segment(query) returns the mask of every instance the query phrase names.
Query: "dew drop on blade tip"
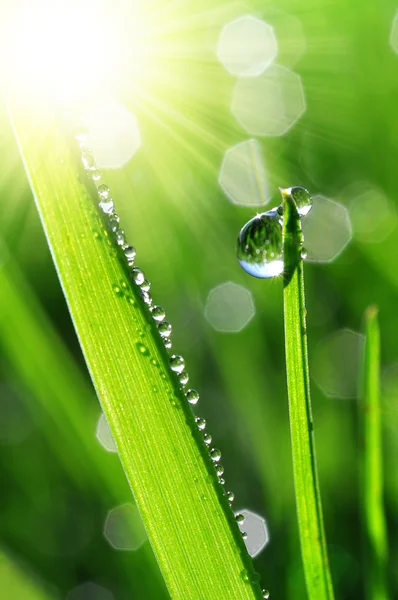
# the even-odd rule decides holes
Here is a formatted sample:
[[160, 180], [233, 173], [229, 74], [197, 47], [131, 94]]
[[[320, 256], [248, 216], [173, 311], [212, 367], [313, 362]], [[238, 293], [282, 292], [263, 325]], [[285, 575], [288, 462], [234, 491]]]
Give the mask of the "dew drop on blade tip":
[[283, 271], [284, 267], [283, 256], [283, 234], [280, 216], [276, 208], [258, 215], [245, 224], [239, 234], [237, 242], [237, 257], [240, 264], [247, 273], [258, 278], [271, 278], [280, 275]]

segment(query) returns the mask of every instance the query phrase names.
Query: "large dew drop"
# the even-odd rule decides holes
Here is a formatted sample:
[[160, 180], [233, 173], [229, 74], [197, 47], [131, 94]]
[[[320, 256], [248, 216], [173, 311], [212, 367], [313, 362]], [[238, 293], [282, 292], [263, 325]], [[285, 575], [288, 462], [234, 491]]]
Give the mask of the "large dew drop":
[[260, 278], [271, 278], [281, 274], [284, 268], [283, 255], [283, 237], [281, 219], [277, 207], [267, 212], [258, 215], [249, 221], [240, 231], [237, 242], [237, 257], [240, 264], [245, 271], [251, 275]]

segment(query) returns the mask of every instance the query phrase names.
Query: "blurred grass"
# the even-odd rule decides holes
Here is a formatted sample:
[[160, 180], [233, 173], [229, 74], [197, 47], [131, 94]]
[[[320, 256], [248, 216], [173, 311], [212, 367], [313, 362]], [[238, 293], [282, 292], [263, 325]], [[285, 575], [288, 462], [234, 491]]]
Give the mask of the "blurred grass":
[[387, 535], [384, 513], [383, 479], [382, 436], [380, 418], [381, 405], [380, 396], [380, 333], [378, 323], [378, 311], [376, 307], [370, 306], [365, 313], [365, 333], [366, 337], [364, 357], [362, 368], [359, 407], [361, 472], [360, 502], [362, 511], [364, 546], [364, 552], [366, 563], [366, 597], [370, 600], [389, 600], [387, 573], [388, 551]]
[[[283, 353], [282, 290], [279, 282], [269, 282], [264, 295], [264, 285], [243, 275], [234, 257], [235, 238], [242, 224], [253, 216], [254, 210], [231, 205], [217, 185], [217, 176], [224, 149], [247, 138], [228, 112], [233, 82], [217, 62], [207, 40], [214, 42], [223, 23], [241, 11], [265, 15], [269, 5], [259, 1], [218, 8], [203, 17], [199, 33], [184, 27], [185, 14], [202, 13], [211, 4], [188, 1], [180, 8], [179, 27], [170, 27], [177, 42], [192, 47], [199, 41], [189, 60], [164, 61], [170, 81], [155, 90], [163, 103], [178, 109], [174, 119], [167, 113], [153, 116], [128, 87], [121, 93], [138, 118], [144, 147], [122, 171], [108, 174], [127, 234], [134, 239], [144, 267], [151, 273], [155, 297], [164, 305], [172, 323], [175, 345], [186, 358], [216, 445], [222, 448], [227, 480], [236, 497], [236, 507], [250, 507], [266, 517], [271, 537], [268, 547], [254, 561], [273, 597], [300, 600], [306, 598], [294, 505]], [[306, 52], [293, 69], [302, 76], [308, 111], [284, 138], [260, 140], [268, 168], [276, 186], [302, 185], [350, 205], [352, 198], [346, 187], [359, 180], [383, 190], [397, 211], [395, 162], [398, 151], [396, 109], [398, 94], [398, 59], [387, 42], [397, 5], [390, 0], [380, 5], [370, 2], [318, 2], [284, 0], [277, 8], [299, 17], [306, 41]], [[397, 225], [380, 243], [369, 243], [356, 237], [340, 257], [329, 265], [306, 265], [307, 326], [310, 364], [320, 339], [345, 326], [359, 331], [362, 313], [371, 302], [379, 306], [383, 345], [381, 355], [382, 372], [389, 373], [388, 403], [383, 403], [381, 414], [385, 452], [386, 521], [389, 532], [391, 595], [398, 595], [398, 526], [396, 461], [398, 420], [396, 382], [391, 367], [398, 362], [396, 339], [398, 330], [396, 249]], [[336, 596], [344, 600], [364, 597], [365, 572], [360, 558], [360, 508], [358, 501], [357, 409], [354, 402], [326, 397], [313, 383], [312, 400], [317, 433], [317, 456], [327, 537]], [[47, 314], [81, 368], [83, 361], [4, 113], [1, 117], [1, 151], [0, 188], [2, 207], [1, 227], [11, 255], [16, 259]], [[19, 448], [3, 452], [1, 475], [4, 481], [3, 501], [14, 508], [14, 519], [1, 516], [3, 539], [7, 520], [7, 541], [22, 552], [30, 538], [29, 499], [20, 494], [18, 482], [32, 472], [32, 492], [38, 487], [39, 475], [56, 471], [57, 458], [46, 447], [34, 453], [36, 434], [31, 434]], [[230, 279], [251, 290], [257, 311], [254, 320], [239, 334], [218, 334], [205, 321], [203, 310], [209, 289]], [[69, 569], [64, 558], [42, 555], [32, 544], [30, 557], [36, 556], [39, 572], [61, 582], [64, 590], [85, 579], [87, 571], [82, 553], [76, 553]], [[123, 600], [123, 553], [110, 552], [103, 543], [89, 545], [90, 577], [111, 577], [119, 564], [116, 589]], [[178, 112], [185, 111], [211, 138], [194, 133], [177, 119]], [[105, 512], [95, 494], [86, 492], [92, 512]], [[42, 430], [52, 429], [44, 413], [36, 411]], [[67, 475], [59, 468], [59, 482], [69, 485]], [[48, 503], [48, 514], [59, 520], [53, 503]], [[137, 596], [146, 594], [137, 579]], [[71, 470], [79, 464], [71, 453]], [[167, 8], [161, 18], [170, 25]], [[24, 537], [18, 526], [18, 516], [25, 530]]]

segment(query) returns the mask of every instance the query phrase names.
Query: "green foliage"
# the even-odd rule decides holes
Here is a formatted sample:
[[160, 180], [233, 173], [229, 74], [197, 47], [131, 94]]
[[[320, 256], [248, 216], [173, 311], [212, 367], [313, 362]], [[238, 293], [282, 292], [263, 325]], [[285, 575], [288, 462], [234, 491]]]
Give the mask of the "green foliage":
[[333, 599], [334, 595], [329, 570], [317, 469], [309, 381], [303, 265], [301, 258], [302, 238], [300, 219], [293, 198], [288, 194], [284, 194], [284, 258], [285, 262], [284, 301], [285, 336], [286, 361], [291, 437], [296, 500], [301, 547], [308, 597], [312, 600]]

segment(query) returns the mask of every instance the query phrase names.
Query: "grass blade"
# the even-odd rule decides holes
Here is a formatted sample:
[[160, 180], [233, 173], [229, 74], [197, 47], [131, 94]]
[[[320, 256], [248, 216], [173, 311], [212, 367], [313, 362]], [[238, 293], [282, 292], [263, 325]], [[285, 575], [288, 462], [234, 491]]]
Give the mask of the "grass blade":
[[365, 313], [365, 331], [366, 337], [362, 381], [362, 388], [359, 398], [360, 442], [361, 458], [360, 501], [362, 508], [364, 539], [366, 597], [370, 600], [388, 600], [389, 596], [388, 589], [386, 568], [387, 564], [387, 537], [383, 503], [383, 475], [382, 440], [380, 414], [380, 336], [378, 320], [378, 309], [372, 305]]
[[60, 279], [91, 375], [118, 448], [120, 458], [169, 592], [174, 599], [195, 600], [200, 597], [217, 600], [236, 598], [244, 600], [262, 597], [252, 564], [206, 448], [196, 427], [193, 415], [168, 365], [168, 357], [152, 321], [139, 300], [121, 258], [107, 242], [103, 225], [85, 189], [78, 180], [76, 165], [68, 140], [57, 125], [56, 115], [47, 107], [35, 110], [26, 107], [20, 97], [8, 100], [21, 152]]
[[329, 570], [323, 521], [320, 492], [317, 474], [310, 394], [305, 315], [305, 304], [303, 266], [301, 255], [302, 236], [300, 219], [294, 202], [290, 195], [284, 195], [284, 254], [285, 266], [284, 301], [285, 345], [291, 437], [296, 501], [302, 557], [309, 600], [333, 599], [333, 590]]

